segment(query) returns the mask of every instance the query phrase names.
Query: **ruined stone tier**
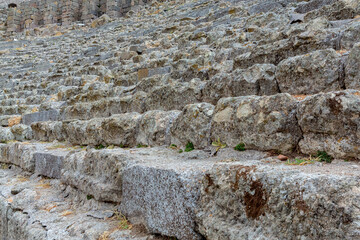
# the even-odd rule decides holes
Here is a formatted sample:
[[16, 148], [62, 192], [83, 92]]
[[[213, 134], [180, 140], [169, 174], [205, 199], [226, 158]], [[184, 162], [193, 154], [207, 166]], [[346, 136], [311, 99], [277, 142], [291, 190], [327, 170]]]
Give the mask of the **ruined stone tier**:
[[78, 22], [76, 21], [87, 23], [100, 16], [107, 13], [112, 19], [123, 15], [131, 9], [131, 7], [138, 5], [142, 5], [148, 2], [148, 0], [61, 0], [57, 1], [51, 0], [33, 0], [29, 1], [25, 1], [19, 4], [15, 4], [8, 9], [7, 22], [7, 32], [20, 32], [26, 29], [52, 24], [67, 25], [73, 22]]

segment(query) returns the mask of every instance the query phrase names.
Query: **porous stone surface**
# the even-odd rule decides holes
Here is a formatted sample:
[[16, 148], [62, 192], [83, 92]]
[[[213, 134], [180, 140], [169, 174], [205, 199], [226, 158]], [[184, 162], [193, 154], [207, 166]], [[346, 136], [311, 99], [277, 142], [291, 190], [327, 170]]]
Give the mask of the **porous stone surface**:
[[[358, 201], [359, 193], [359, 174], [348, 174], [344, 172], [330, 175], [320, 166], [309, 166], [301, 169], [281, 166], [274, 164], [272, 166], [259, 164], [256, 160], [245, 162], [219, 163], [206, 173], [202, 187], [200, 205], [197, 212], [197, 218], [200, 222], [199, 227], [200, 232], [208, 239], [329, 239], [355, 239], [359, 237], [359, 229], [358, 225], [359, 217]], [[337, 192], [337, 196], [332, 195], [331, 192]], [[318, 229], [325, 229], [319, 233]], [[310, 168], [316, 168], [315, 172]]]
[[[0, 169], [0, 187], [1, 191], [0, 202], [0, 233], [2, 238], [11, 240], [20, 239], [95, 239], [101, 239], [105, 237], [119, 240], [132, 239], [140, 240], [155, 239], [160, 239], [145, 233], [139, 233], [135, 231], [118, 229], [118, 220], [110, 217], [114, 215], [115, 206], [109, 204], [96, 202], [92, 199], [88, 200], [86, 196], [62, 184], [57, 180], [52, 180], [46, 179], [25, 173], [18, 168], [11, 169]], [[11, 190], [17, 185], [21, 185], [23, 189], [17, 193]]]
[[[0, 239], [139, 239], [176, 238], [181, 240], [202, 239], [359, 239], [359, 217], [358, 204], [360, 91], [359, 74], [360, 0], [198, 0], [153, 1], [81, 0], [37, 0], [8, 2], [0, 0], [0, 167]], [[113, 222], [134, 224], [132, 230], [124, 230]], [[325, 160], [317, 157], [320, 153], [333, 163], [318, 162]]]
[[326, 151], [333, 156], [341, 158], [355, 158], [359, 159], [359, 128], [360, 94], [358, 91], [347, 90], [349, 91], [337, 92], [318, 94], [308, 97], [300, 103], [297, 112], [297, 117], [304, 136], [299, 143], [302, 152], [309, 154], [313, 154], [319, 151]]
[[297, 94], [311, 94], [326, 91], [332, 91], [341, 89], [340, 79], [341, 75], [341, 64], [340, 55], [337, 54], [333, 48], [328, 50], [321, 50], [308, 54], [289, 58], [279, 63], [276, 73], [276, 78], [279, 84], [280, 91], [296, 95]]
[[360, 87], [360, 77], [359, 73], [360, 61], [360, 42], [356, 44], [355, 44], [351, 51], [350, 52], [346, 65], [345, 78], [345, 84], [348, 89], [359, 89]]
[[288, 94], [278, 94], [271, 96], [251, 96], [231, 98], [224, 98], [220, 100], [216, 106], [211, 128], [211, 137], [213, 141], [219, 139], [228, 145], [233, 147], [240, 143], [244, 143], [248, 149], [269, 150], [279, 150], [285, 152], [289, 152], [293, 151], [302, 135], [301, 130], [297, 123], [296, 114], [297, 100]]
[[210, 141], [210, 128], [215, 106], [211, 104], [207, 103], [199, 103], [197, 104], [192, 104], [185, 106], [181, 113], [174, 121], [171, 128], [171, 143], [176, 145], [183, 146], [188, 142], [192, 142], [197, 148], [204, 148], [208, 146]]

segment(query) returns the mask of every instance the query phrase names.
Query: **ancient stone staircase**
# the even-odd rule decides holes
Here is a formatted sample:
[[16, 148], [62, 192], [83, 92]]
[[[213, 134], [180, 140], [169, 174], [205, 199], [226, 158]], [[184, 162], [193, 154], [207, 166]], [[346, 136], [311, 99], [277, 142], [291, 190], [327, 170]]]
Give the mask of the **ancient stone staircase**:
[[[0, 175], [1, 205], [0, 236], [4, 239], [151, 239], [173, 237], [180, 239], [357, 239], [360, 235], [359, 191], [360, 127], [360, 4], [357, 0], [207, 1], [190, 1], [154, 2], [128, 10], [125, 17], [115, 19], [97, 28], [84, 27], [71, 30], [61, 26], [56, 36], [33, 36], [23, 32], [14, 33], [12, 41], [0, 41], [0, 124], [0, 152], [3, 165]], [[324, 152], [334, 159], [331, 164], [311, 159], [320, 152]], [[234, 151], [234, 147], [242, 142], [247, 151]], [[289, 157], [289, 162], [281, 162], [277, 157], [280, 153]], [[190, 141], [196, 150], [182, 152]], [[120, 226], [119, 222], [134, 225], [132, 230]]]

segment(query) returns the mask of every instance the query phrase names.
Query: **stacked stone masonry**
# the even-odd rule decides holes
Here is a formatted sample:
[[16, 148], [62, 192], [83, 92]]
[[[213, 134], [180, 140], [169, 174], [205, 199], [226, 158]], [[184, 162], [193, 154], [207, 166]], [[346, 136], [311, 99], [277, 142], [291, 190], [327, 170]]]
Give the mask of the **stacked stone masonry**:
[[19, 32], [28, 29], [53, 24], [59, 24], [64, 26], [69, 25], [74, 22], [81, 22], [88, 23], [106, 13], [110, 18], [116, 18], [122, 16], [131, 9], [132, 6], [143, 5], [148, 1], [138, 0], [133, 1], [127, 0], [61, 0], [57, 1], [51, 0], [32, 0], [19, 3], [16, 8], [8, 8], [7, 25], [7, 32]]
[[[25, 1], [14, 8], [0, 8], [0, 239], [42, 239], [140, 240], [176, 238], [182, 240], [238, 240], [242, 239], [307, 240], [359, 240], [360, 231], [360, 0], [185, 0], [145, 2], [127, 1], [74, 1]], [[320, 153], [332, 156], [332, 163], [321, 162], [315, 157]], [[132, 224], [133, 229], [124, 229], [124, 224]], [[195, 149], [184, 151], [192, 143]]]

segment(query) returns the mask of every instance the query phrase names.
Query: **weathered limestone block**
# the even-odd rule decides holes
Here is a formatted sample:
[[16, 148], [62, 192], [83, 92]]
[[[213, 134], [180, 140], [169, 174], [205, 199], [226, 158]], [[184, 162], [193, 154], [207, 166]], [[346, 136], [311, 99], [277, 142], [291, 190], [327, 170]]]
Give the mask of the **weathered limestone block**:
[[197, 220], [200, 232], [208, 239], [222, 239], [226, 240], [251, 239], [356, 239], [360, 237], [358, 222], [359, 222], [359, 176], [352, 174], [330, 173], [323, 170], [324, 166], [308, 166], [308, 168], [296, 169], [290, 166], [278, 165], [260, 165], [258, 161], [249, 161], [226, 164], [221, 163], [214, 166], [211, 170], [207, 172], [201, 187], [201, 198], [197, 213]]
[[104, 119], [102, 119], [95, 118], [90, 120], [86, 121], [75, 120], [68, 123], [63, 123], [62, 128], [62, 129], [65, 133], [66, 136], [68, 136], [66, 140], [71, 143], [77, 145], [96, 145], [100, 144], [102, 140], [101, 137], [101, 128], [102, 120]]
[[307, 54], [290, 58], [283, 61], [277, 66], [276, 77], [281, 92], [293, 94], [312, 94], [324, 91], [341, 90], [340, 80], [339, 80], [341, 73], [341, 62], [340, 55], [336, 53], [332, 48], [327, 50], [320, 50]]
[[[32, 177], [28, 178], [23, 176], [25, 173], [18, 168], [14, 167], [10, 169], [1, 169], [0, 185], [0, 189], [2, 193], [0, 197], [0, 232], [3, 239], [13, 240], [26, 239], [40, 240], [53, 239], [101, 239], [102, 234], [106, 231], [113, 231], [114, 227], [118, 226], [119, 221], [110, 219], [104, 220], [104, 218], [109, 218], [115, 214], [113, 212], [115, 207], [113, 204], [98, 202], [93, 199], [87, 201], [87, 196], [80, 191], [74, 189], [69, 186], [64, 189], [65, 186], [58, 180], [54, 180]], [[112, 235], [116, 239], [126, 239], [143, 240], [148, 237], [133, 237], [131, 231], [115, 230]], [[20, 191], [13, 192], [14, 188], [18, 188]], [[115, 237], [117, 234], [120, 238]]]
[[178, 117], [181, 112], [179, 111], [172, 111], [166, 112], [158, 110], [150, 111], [143, 114], [140, 120], [139, 125], [137, 136], [137, 143], [139, 144], [151, 146], [158, 145], [170, 145], [170, 129], [173, 123]]
[[[203, 176], [203, 171], [212, 165], [206, 159], [187, 161], [173, 161], [167, 157], [163, 158], [160, 154], [158, 158], [148, 161], [130, 166], [124, 170], [122, 186], [123, 190], [123, 196], [120, 209], [134, 224], [141, 223], [152, 233], [157, 233], [168, 236], [173, 236], [179, 239], [202, 239], [195, 229], [195, 211], [198, 205], [200, 183]], [[167, 156], [168, 152], [163, 154]]]
[[146, 107], [146, 110], [163, 110], [167, 111], [172, 110], [181, 110], [185, 105], [198, 102], [201, 97], [201, 90], [204, 83], [200, 81], [194, 80], [189, 82], [170, 84], [165, 84], [158, 86], [154, 87], [148, 94], [148, 98], [145, 103]]
[[301, 136], [301, 132], [296, 119], [296, 100], [288, 94], [279, 94], [271, 96], [248, 96], [232, 98], [224, 98], [219, 101], [216, 107], [212, 121], [211, 136], [212, 142], [219, 139], [231, 147], [243, 142], [248, 149], [267, 150], [279, 150], [285, 152], [290, 152], [295, 149]]
[[53, 122], [50, 121], [46, 122], [38, 122], [31, 124], [32, 134], [33, 139], [40, 141], [52, 141], [56, 140], [60, 141], [64, 141], [69, 137], [66, 133], [63, 128], [63, 122], [55, 121]]
[[203, 92], [204, 100], [211, 102], [215, 104], [220, 98], [225, 97], [234, 97], [252, 95], [272, 95], [280, 92], [279, 91], [275, 77], [276, 66], [271, 64], [257, 64], [247, 69], [239, 69], [235, 70], [232, 74], [225, 73], [221, 73], [214, 76], [205, 86]]
[[337, 0], [314, 0], [312, 1], [305, 2], [307, 1], [305, 1], [298, 6], [295, 10], [296, 12], [301, 13], [306, 13], [320, 8], [326, 5], [332, 4], [332, 3], [336, 1]]
[[349, 50], [354, 47], [355, 44], [359, 42], [360, 36], [360, 22], [358, 21], [354, 21], [346, 28], [342, 34], [340, 44], [341, 49], [345, 49]]
[[351, 159], [352, 158], [359, 159], [360, 149], [359, 150], [360, 140], [360, 111], [360, 92], [352, 90], [343, 91], [320, 94], [308, 97], [301, 102], [297, 110], [297, 115], [298, 121], [303, 133], [303, 138], [299, 143], [301, 152], [308, 154], [316, 154], [317, 151], [325, 151], [334, 157]]
[[192, 142], [196, 148], [204, 148], [210, 145], [210, 134], [211, 122], [213, 115], [215, 107], [214, 105], [207, 103], [199, 103], [197, 104], [192, 104], [186, 105], [180, 115], [176, 119], [173, 124], [171, 128], [171, 143], [180, 146], [185, 146], [188, 141]]
[[103, 142], [107, 145], [128, 146], [136, 146], [136, 132], [141, 118], [141, 114], [137, 113], [126, 113], [124, 114], [114, 115], [110, 118], [104, 119], [101, 124], [101, 138]]
[[101, 26], [111, 21], [111, 18], [106, 14], [105, 14], [100, 17], [96, 19], [91, 23], [91, 27], [94, 28], [100, 27]]
[[144, 91], [139, 91], [135, 93], [136, 94], [125, 96], [123, 97], [110, 99], [107, 103], [107, 109], [110, 114], [114, 114], [130, 112], [134, 112], [143, 113], [145, 110], [145, 104], [147, 95]]
[[64, 159], [67, 153], [67, 152], [59, 150], [53, 150], [50, 152], [38, 152], [34, 153], [35, 165], [35, 173], [44, 176], [51, 178], [60, 179], [61, 177], [61, 171], [63, 167], [63, 165]]
[[30, 125], [35, 122], [46, 121], [57, 121], [59, 117], [59, 111], [54, 109], [51, 110], [38, 112], [28, 114], [24, 114], [22, 117], [22, 123], [26, 125]]
[[7, 144], [1, 144], [0, 147], [0, 151], [1, 161], [5, 163], [8, 163], [16, 165], [27, 171], [32, 172], [34, 171], [35, 167], [35, 160], [33, 156], [34, 153], [38, 150], [37, 146], [25, 144], [17, 143], [9, 143]]
[[11, 130], [11, 128], [5, 127], [1, 127], [0, 130], [0, 140], [1, 142], [5, 142], [10, 140], [14, 140], [15, 137], [14, 136]]
[[100, 201], [112, 202], [117, 203], [121, 202], [122, 196], [122, 174], [126, 165], [129, 160], [129, 155], [126, 155], [122, 149], [115, 149], [113, 150], [103, 150], [99, 151], [95, 150], [82, 151], [71, 154], [66, 157], [63, 162], [63, 168], [61, 176], [61, 181], [66, 184], [76, 187], [76, 188]]
[[349, 57], [348, 57], [345, 69], [345, 83], [346, 89], [360, 89], [360, 42], [356, 44], [355, 44], [350, 53]]
[[335, 1], [331, 1], [334, 3], [325, 5], [320, 8], [313, 11], [307, 13], [305, 17], [305, 20], [313, 19], [317, 18], [321, 16], [326, 16], [327, 19], [332, 20], [352, 19], [360, 13], [360, 4], [358, 0], [337, 0]]
[[32, 139], [32, 131], [31, 127], [23, 124], [18, 124], [11, 127], [11, 131], [14, 137], [14, 141], [15, 140], [21, 141], [28, 140]]

